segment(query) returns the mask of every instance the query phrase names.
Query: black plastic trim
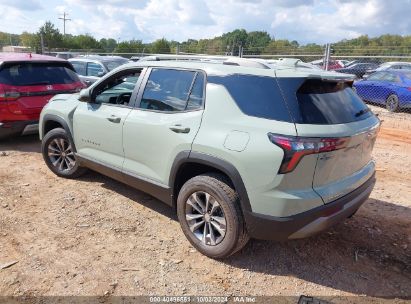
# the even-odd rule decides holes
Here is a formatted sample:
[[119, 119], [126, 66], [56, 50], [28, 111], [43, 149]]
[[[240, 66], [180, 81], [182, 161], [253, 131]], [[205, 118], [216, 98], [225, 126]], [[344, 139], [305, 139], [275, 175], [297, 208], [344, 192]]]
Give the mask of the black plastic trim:
[[172, 206], [172, 200], [171, 191], [169, 187], [160, 184], [129, 172], [122, 172], [122, 169], [117, 167], [111, 166], [105, 163], [76, 154], [76, 158], [80, 165], [91, 169], [102, 174], [124, 183], [136, 189], [140, 190], [149, 194], [163, 202], [171, 206]]
[[[292, 216], [286, 217], [275, 217], [244, 211], [245, 220], [247, 225], [247, 230], [250, 236], [257, 239], [283, 241], [289, 239], [292, 235], [316, 220], [320, 218], [327, 218], [327, 222], [323, 229], [328, 228], [355, 213], [358, 209], [368, 198], [376, 182], [375, 173], [366, 182], [355, 190], [344, 196], [332, 202]], [[361, 197], [358, 201], [347, 208], [343, 208], [358, 198]]]
[[0, 139], [9, 138], [7, 137], [17, 136], [21, 135], [26, 126], [31, 125], [37, 124], [40, 122], [37, 120], [33, 120], [27, 121], [29, 120], [25, 120], [23, 121], [3, 122], [6, 124], [11, 127], [5, 127], [0, 125]]
[[228, 162], [217, 157], [202, 153], [198, 152], [191, 151], [181, 151], [176, 157], [171, 169], [169, 183], [171, 189], [174, 189], [175, 184], [176, 176], [180, 167], [184, 164], [190, 163], [206, 165], [212, 167], [221, 171], [228, 176], [231, 180], [240, 198], [241, 206], [244, 213], [246, 211], [251, 212], [251, 207], [246, 189], [239, 172], [232, 164]]
[[57, 115], [51, 114], [46, 114], [43, 118], [41, 127], [40, 125], [39, 127], [41, 128], [43, 136], [46, 134], [45, 129], [46, 123], [49, 121], [53, 121], [58, 123], [63, 127], [66, 132], [69, 139], [71, 143], [73, 151], [75, 152], [77, 151], [75, 145], [71, 132], [71, 131], [66, 121], [61, 117]]

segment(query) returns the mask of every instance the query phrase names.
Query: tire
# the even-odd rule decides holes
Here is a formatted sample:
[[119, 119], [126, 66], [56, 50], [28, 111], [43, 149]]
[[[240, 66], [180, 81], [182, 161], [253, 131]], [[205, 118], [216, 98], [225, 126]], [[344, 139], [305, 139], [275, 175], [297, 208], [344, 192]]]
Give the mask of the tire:
[[203, 254], [209, 257], [218, 259], [228, 257], [243, 248], [249, 240], [240, 206], [239, 196], [224, 176], [219, 174], [209, 173], [194, 177], [187, 181], [180, 190], [177, 201], [177, 214], [182, 229], [186, 237], [195, 248]]
[[399, 100], [397, 95], [393, 94], [392, 94], [388, 96], [386, 100], [386, 109], [391, 112], [397, 112], [399, 109]]
[[70, 178], [76, 178], [84, 174], [88, 169], [79, 166], [72, 148], [71, 142], [65, 130], [61, 128], [57, 128], [48, 132], [43, 138], [41, 147], [43, 158], [46, 164], [52, 172], [61, 177]]

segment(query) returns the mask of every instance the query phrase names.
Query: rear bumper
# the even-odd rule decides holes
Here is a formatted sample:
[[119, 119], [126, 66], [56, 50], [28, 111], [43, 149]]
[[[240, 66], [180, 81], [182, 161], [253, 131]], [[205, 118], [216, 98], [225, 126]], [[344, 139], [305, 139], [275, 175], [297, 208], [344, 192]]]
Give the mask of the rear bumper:
[[7, 137], [23, 135], [34, 134], [38, 132], [38, 127], [39, 121], [37, 120], [33, 120], [31, 121], [20, 121], [4, 122], [0, 123], [0, 139], [7, 138]]
[[245, 218], [249, 235], [254, 238], [258, 239], [282, 241], [289, 239], [295, 239], [308, 237], [317, 233], [325, 230], [355, 213], [369, 196], [375, 184], [375, 173], [365, 183], [350, 193], [332, 202], [293, 216], [285, 217], [278, 217], [268, 216], [251, 212], [245, 212]]

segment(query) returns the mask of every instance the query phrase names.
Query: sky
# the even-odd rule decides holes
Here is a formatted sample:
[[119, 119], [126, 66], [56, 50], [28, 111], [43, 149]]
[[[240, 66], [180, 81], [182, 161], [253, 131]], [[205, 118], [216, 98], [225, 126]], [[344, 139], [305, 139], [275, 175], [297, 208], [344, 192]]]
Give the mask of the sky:
[[188, 39], [212, 38], [241, 27], [248, 31], [266, 31], [276, 39], [297, 40], [300, 44], [313, 43], [320, 44], [354, 38], [364, 34], [374, 37], [383, 34], [411, 35], [411, 0], [241, 0], [50, 0], [46, 1], [36, 0], [0, 0], [0, 31], [19, 34], [24, 31], [35, 32], [47, 21], [52, 21], [63, 33], [63, 21], [58, 19], [65, 11], [71, 20], [66, 22], [66, 33], [75, 35], [82, 34], [90, 34], [98, 39], [105, 38], [113, 38], [119, 41], [134, 39], [150, 42], [160, 38], [182, 42]]

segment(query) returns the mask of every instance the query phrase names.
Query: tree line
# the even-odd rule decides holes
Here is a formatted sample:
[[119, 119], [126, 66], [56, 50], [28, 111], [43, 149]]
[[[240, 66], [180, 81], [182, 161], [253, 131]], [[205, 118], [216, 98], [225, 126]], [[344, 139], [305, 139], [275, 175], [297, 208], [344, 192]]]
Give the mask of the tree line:
[[[277, 55], [291, 54], [289, 55], [322, 54], [324, 50], [324, 46], [314, 43], [300, 45], [296, 40], [276, 39], [264, 31], [254, 31], [248, 32], [243, 29], [238, 29], [210, 39], [189, 39], [183, 42], [179, 42], [162, 38], [150, 43], [143, 43], [142, 40], [134, 39], [120, 42], [112, 38], [105, 38], [98, 40], [89, 34], [75, 35], [68, 34], [64, 36], [54, 24], [48, 21], [35, 33], [24, 32], [20, 35], [0, 32], [0, 45], [16, 45], [29, 47], [36, 52], [40, 52], [43, 44], [46, 52], [55, 51], [75, 51], [105, 53], [189, 53], [214, 55], [219, 54], [237, 55], [241, 52], [246, 55], [261, 55], [268, 54]], [[333, 44], [334, 55], [397, 55], [411, 55], [411, 36], [391, 35], [387, 34], [372, 38], [364, 35], [354, 39], [340, 41]]]

